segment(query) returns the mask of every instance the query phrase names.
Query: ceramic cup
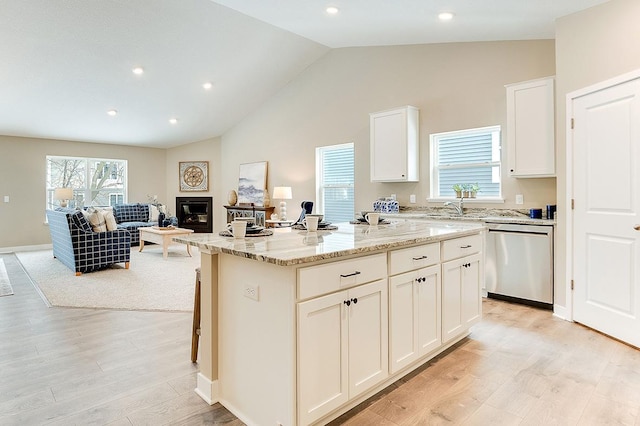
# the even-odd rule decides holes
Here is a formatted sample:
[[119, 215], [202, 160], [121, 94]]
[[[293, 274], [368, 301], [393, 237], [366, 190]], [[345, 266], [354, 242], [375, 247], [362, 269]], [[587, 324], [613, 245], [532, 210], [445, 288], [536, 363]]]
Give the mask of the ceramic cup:
[[365, 215], [365, 220], [371, 225], [377, 225], [379, 221], [380, 215], [379, 213], [375, 212], [370, 212]]
[[306, 215], [303, 221], [303, 224], [309, 232], [313, 232], [317, 231], [318, 227], [319, 219], [319, 215], [313, 215], [309, 214], [311, 215]]
[[247, 223], [248, 226], [255, 224], [255, 217], [238, 217], [234, 219], [233, 222], [242, 222], [240, 221]]
[[231, 222], [231, 234], [232, 232], [234, 238], [243, 238], [247, 235], [246, 234], [247, 221], [239, 221], [235, 220]]

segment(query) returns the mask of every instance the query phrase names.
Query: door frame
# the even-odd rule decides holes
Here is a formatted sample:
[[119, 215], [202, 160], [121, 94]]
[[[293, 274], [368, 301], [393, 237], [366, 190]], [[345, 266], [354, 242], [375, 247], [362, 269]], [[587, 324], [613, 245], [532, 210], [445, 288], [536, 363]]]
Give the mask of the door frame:
[[[573, 181], [573, 150], [574, 146], [573, 133], [571, 126], [571, 121], [573, 117], [573, 101], [578, 98], [640, 78], [640, 69], [638, 69], [591, 85], [571, 92], [566, 95], [566, 106], [565, 129], [566, 138], [565, 149], [565, 170], [566, 184], [565, 213], [564, 211], [566, 233], [565, 240], [565, 261], [566, 265], [565, 274], [566, 305], [564, 315], [559, 315], [570, 321], [574, 321], [574, 308], [573, 291], [571, 288], [571, 281], [573, 277], [574, 266], [573, 261], [574, 252], [573, 245], [574, 232], [573, 221], [573, 209], [571, 209], [571, 201], [573, 197], [574, 182]], [[559, 308], [556, 304], [554, 311]]]

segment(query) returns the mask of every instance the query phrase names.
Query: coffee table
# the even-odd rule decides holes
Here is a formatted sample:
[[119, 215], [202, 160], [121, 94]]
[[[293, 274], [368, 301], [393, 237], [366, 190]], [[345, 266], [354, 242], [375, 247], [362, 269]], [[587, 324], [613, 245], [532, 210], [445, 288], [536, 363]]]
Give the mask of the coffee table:
[[[168, 254], [168, 248], [173, 242], [172, 238], [179, 236], [184, 236], [194, 232], [193, 230], [181, 228], [161, 228], [154, 226], [150, 227], [142, 227], [138, 228], [140, 237], [139, 253], [143, 251], [145, 241], [163, 245], [162, 246], [163, 250], [163, 258], [167, 260]], [[187, 252], [191, 257], [190, 246], [186, 245]]]

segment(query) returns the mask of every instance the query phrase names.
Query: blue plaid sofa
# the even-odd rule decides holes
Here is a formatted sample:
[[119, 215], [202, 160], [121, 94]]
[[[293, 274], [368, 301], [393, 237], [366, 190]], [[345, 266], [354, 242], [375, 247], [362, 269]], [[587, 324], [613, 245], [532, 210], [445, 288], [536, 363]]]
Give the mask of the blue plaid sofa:
[[65, 209], [46, 210], [53, 247], [53, 255], [78, 275], [96, 270], [117, 263], [125, 263], [125, 268], [129, 269], [131, 238], [129, 232], [123, 229], [103, 232], [94, 232], [82, 212]]
[[138, 245], [140, 240], [138, 228], [159, 225], [156, 221], [150, 222], [150, 211], [149, 204], [131, 203], [127, 204], [117, 204], [112, 207], [113, 209], [118, 229], [126, 229], [131, 235], [131, 246]]

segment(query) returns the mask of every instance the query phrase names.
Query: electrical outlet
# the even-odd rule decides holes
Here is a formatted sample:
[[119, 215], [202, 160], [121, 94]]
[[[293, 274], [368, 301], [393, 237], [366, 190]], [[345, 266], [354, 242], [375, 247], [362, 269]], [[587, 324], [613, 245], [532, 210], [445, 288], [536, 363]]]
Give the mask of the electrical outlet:
[[5, 203], [9, 203], [10, 198], [9, 195], [5, 195], [4, 197], [4, 201]]
[[416, 196], [415, 194], [411, 194], [410, 197], [410, 203], [415, 204], [416, 202]]
[[524, 199], [523, 194], [517, 194], [515, 198], [515, 203], [519, 205], [525, 204], [524, 203]]
[[244, 287], [244, 291], [243, 293], [245, 297], [258, 301], [259, 299], [259, 286], [246, 284]]

